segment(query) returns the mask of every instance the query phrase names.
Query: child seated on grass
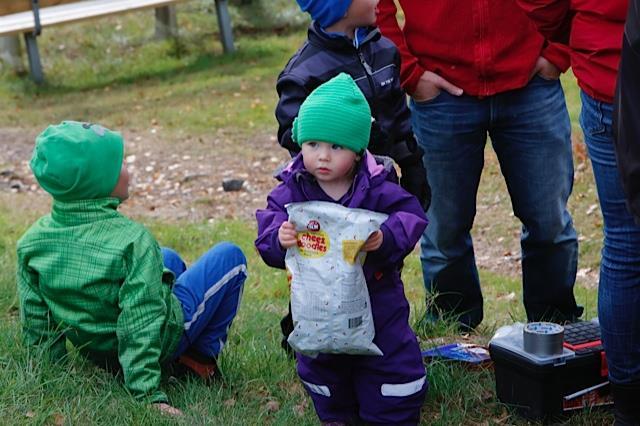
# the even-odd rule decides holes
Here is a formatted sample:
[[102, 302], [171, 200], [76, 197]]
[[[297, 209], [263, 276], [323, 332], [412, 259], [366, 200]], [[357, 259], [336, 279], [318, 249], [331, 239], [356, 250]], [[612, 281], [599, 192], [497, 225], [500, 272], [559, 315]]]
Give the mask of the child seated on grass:
[[266, 208], [257, 211], [258, 237], [255, 244], [263, 260], [270, 266], [285, 269], [285, 252], [298, 244], [295, 225], [288, 221], [286, 205], [293, 202], [318, 201], [334, 202], [346, 207], [363, 209], [388, 214], [388, 218], [365, 243], [362, 250], [368, 252], [363, 268], [370, 296], [375, 332], [374, 342], [384, 355], [376, 356], [321, 354], [314, 358], [296, 354], [298, 373], [313, 402], [319, 418], [324, 424], [350, 424], [360, 422], [371, 424], [417, 424], [428, 387], [425, 371], [417, 339], [409, 325], [409, 305], [405, 296], [401, 276], [403, 260], [414, 248], [427, 224], [426, 217], [418, 200], [399, 186], [391, 160], [373, 157], [367, 150], [371, 125], [371, 111], [365, 98], [351, 77], [343, 73], [317, 88], [305, 100], [293, 125], [293, 139], [302, 150], [277, 177], [282, 182], [269, 195]]
[[124, 143], [120, 134], [94, 124], [67, 121], [48, 128], [38, 136], [30, 166], [40, 186], [53, 197], [51, 212], [36, 221], [18, 242], [18, 289], [24, 342], [30, 346], [45, 346], [54, 361], [66, 355], [66, 339], [91, 360], [121, 369], [125, 386], [136, 399], [153, 404], [165, 413], [180, 414], [179, 410], [169, 405], [167, 397], [159, 388], [162, 366], [175, 366], [209, 382], [218, 375], [216, 359], [226, 340], [228, 330], [237, 311], [246, 275], [246, 259], [239, 248], [229, 243], [221, 243], [213, 247], [188, 269], [174, 251], [161, 248], [146, 228], [117, 212], [119, 204], [128, 198], [129, 174], [124, 159]]

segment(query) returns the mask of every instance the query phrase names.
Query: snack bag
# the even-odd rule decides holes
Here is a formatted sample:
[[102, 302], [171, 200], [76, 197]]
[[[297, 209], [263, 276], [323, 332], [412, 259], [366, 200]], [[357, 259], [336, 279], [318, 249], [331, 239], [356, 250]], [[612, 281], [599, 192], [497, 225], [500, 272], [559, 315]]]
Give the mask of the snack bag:
[[381, 351], [373, 342], [375, 333], [369, 295], [362, 267], [367, 253], [359, 251], [369, 236], [378, 229], [388, 216], [384, 214], [361, 209], [350, 209], [331, 202], [312, 201], [287, 204], [289, 221], [295, 224], [297, 232], [297, 246], [287, 250], [285, 261], [291, 280], [291, 305], [294, 329], [287, 339], [294, 350], [308, 356], [314, 357], [319, 353], [337, 353], [359, 355], [382, 355]]

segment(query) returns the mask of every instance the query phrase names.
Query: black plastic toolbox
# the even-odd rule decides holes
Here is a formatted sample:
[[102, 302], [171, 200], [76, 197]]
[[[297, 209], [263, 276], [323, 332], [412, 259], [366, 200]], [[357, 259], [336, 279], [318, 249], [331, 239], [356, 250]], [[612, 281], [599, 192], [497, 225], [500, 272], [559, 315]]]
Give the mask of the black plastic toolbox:
[[499, 400], [515, 409], [517, 413], [526, 418], [534, 420], [549, 420], [569, 414], [577, 409], [610, 404], [607, 376], [606, 360], [599, 341], [599, 333], [596, 338], [590, 335], [593, 330], [592, 323], [597, 330], [597, 323], [581, 322], [565, 326], [565, 346], [562, 354], [546, 357], [539, 357], [523, 351], [521, 327], [516, 328], [508, 335], [493, 338], [488, 348], [494, 364], [497, 396]]

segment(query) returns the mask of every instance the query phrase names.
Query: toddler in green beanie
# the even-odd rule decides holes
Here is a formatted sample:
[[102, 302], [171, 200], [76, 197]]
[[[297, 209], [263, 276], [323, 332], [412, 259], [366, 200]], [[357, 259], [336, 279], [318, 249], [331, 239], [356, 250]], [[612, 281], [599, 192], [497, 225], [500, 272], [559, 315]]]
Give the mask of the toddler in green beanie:
[[[425, 214], [418, 200], [399, 185], [393, 164], [388, 157], [375, 157], [366, 149], [370, 138], [371, 112], [364, 96], [352, 78], [346, 74], [339, 74], [313, 91], [305, 100], [293, 125], [293, 139], [302, 150], [277, 176], [281, 183], [268, 195], [266, 208], [256, 211], [258, 234], [255, 244], [262, 258], [269, 266], [285, 269], [285, 258], [288, 250], [297, 250], [299, 234], [319, 231], [319, 222], [292, 223], [286, 210], [288, 204], [320, 201], [338, 204], [347, 208], [367, 210], [387, 214], [387, 219], [365, 241], [359, 251], [366, 252], [363, 270], [369, 291], [376, 336], [374, 342], [383, 352], [382, 356], [339, 355], [324, 353], [315, 358], [296, 353], [299, 376], [314, 405], [317, 414], [322, 424], [418, 424], [428, 385], [418, 342], [408, 323], [409, 307], [402, 289], [401, 273], [404, 257], [411, 253], [427, 225]], [[299, 298], [310, 313], [320, 312], [329, 299], [310, 291]], [[355, 303], [346, 284], [342, 294], [331, 299], [331, 303]], [[361, 316], [349, 320], [349, 329], [362, 326]], [[338, 221], [345, 221], [344, 216], [332, 218]]]
[[320, 187], [336, 201], [345, 194], [353, 179], [355, 167], [368, 145], [371, 128], [371, 111], [366, 99], [352, 78], [345, 73], [341, 73], [312, 92], [303, 103], [298, 116], [293, 122], [292, 139], [300, 146], [305, 169], [315, 177]]
[[51, 212], [36, 221], [17, 243], [18, 265], [17, 283], [24, 340], [27, 346], [44, 346], [55, 361], [65, 356], [67, 340], [91, 360], [122, 371], [126, 388], [138, 400], [152, 404], [167, 414], [179, 415], [180, 411], [168, 404], [167, 396], [159, 388], [162, 367], [195, 375], [208, 382], [219, 376], [216, 359], [226, 340], [228, 330], [237, 310], [246, 273], [246, 259], [238, 247], [230, 243], [220, 243], [213, 247], [188, 269], [176, 252], [161, 247], [146, 228], [117, 212], [119, 204], [128, 198], [129, 173], [124, 160], [124, 143], [121, 135], [96, 124], [66, 121], [49, 127], [37, 137], [30, 166], [40, 186], [53, 197]]

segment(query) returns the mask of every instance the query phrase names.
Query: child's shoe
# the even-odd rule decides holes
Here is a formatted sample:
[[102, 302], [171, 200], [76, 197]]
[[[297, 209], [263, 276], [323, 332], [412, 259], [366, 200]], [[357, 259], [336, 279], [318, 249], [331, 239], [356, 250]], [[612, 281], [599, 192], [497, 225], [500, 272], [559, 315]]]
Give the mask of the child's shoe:
[[193, 350], [188, 350], [175, 360], [174, 371], [173, 370], [174, 376], [178, 377], [190, 375], [191, 376], [202, 380], [207, 384], [211, 384], [215, 381], [221, 378], [221, 373], [218, 367], [216, 358], [205, 356]]

